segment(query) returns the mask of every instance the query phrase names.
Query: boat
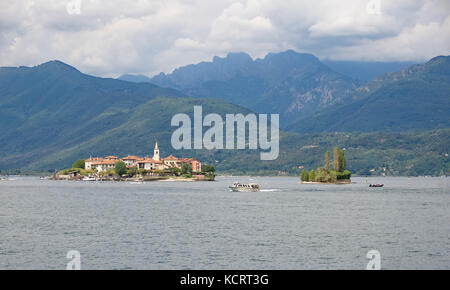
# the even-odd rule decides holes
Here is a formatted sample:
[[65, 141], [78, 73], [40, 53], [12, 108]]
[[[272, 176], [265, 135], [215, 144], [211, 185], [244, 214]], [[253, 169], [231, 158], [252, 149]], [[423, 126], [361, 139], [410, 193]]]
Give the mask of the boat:
[[383, 184], [370, 184], [369, 187], [382, 187], [385, 185]]
[[234, 192], [258, 192], [260, 189], [259, 185], [254, 183], [247, 184], [243, 184], [236, 182], [231, 186], [228, 187]]
[[81, 180], [84, 181], [96, 181], [96, 178], [91, 176], [87, 177], [85, 177]]

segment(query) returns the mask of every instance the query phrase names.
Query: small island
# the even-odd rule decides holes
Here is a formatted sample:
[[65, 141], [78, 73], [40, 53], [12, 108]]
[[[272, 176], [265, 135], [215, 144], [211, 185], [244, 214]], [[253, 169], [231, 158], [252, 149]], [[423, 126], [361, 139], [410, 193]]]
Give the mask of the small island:
[[132, 181], [136, 182], [151, 181], [215, 181], [215, 168], [211, 165], [204, 165], [199, 161], [193, 158], [178, 158], [172, 155], [165, 158], [160, 158], [158, 144], [156, 141], [153, 157], [140, 157], [131, 155], [121, 158], [115, 156], [99, 157], [77, 160], [70, 169], [65, 169], [53, 175], [50, 179], [57, 180], [94, 181]]
[[346, 160], [344, 154], [344, 150], [337, 147], [335, 147], [333, 151], [333, 169], [330, 168], [330, 153], [328, 150], [325, 154], [325, 162], [324, 167], [320, 167], [316, 170], [312, 169], [311, 171], [305, 170], [301, 171], [301, 183], [332, 183], [336, 184], [347, 183], [351, 183], [351, 172], [346, 169]]

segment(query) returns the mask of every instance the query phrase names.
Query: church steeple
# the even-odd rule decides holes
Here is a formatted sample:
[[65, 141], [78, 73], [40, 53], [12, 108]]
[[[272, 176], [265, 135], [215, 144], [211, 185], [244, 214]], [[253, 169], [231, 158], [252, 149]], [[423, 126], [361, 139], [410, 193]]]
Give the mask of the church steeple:
[[160, 161], [160, 158], [158, 145], [157, 140], [155, 146], [154, 150], [154, 154], [152, 159], [158, 161]]

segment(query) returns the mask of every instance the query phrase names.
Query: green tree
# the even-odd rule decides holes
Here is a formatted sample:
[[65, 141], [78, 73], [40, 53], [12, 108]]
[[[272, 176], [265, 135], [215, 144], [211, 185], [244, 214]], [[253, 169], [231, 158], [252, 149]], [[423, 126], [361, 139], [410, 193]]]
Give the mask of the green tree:
[[325, 169], [328, 171], [330, 168], [330, 153], [328, 150], [325, 154]]
[[115, 165], [114, 170], [116, 174], [120, 177], [121, 176], [127, 172], [127, 168], [125, 163], [123, 161], [119, 161], [115, 163]]
[[302, 170], [301, 175], [301, 181], [305, 182], [309, 181], [309, 172], [306, 170]]
[[342, 172], [346, 169], [346, 160], [344, 155], [344, 150], [340, 149], [339, 152], [339, 158], [338, 156], [339, 164], [339, 170], [337, 171]]
[[202, 172], [206, 173], [211, 172], [213, 172], [214, 174], [215, 170], [215, 167], [212, 165], [208, 165], [204, 164], [206, 165], [202, 165]]
[[339, 171], [339, 148], [337, 147], [335, 147], [333, 151], [333, 160], [334, 158], [333, 162], [334, 168], [335, 171]]
[[86, 169], [85, 168], [85, 161], [84, 159], [80, 159], [76, 161], [72, 166], [72, 168]]
[[215, 178], [215, 172], [216, 170], [214, 166], [213, 165], [209, 165], [205, 164], [206, 165], [202, 165], [202, 171], [209, 180], [214, 180]]
[[351, 177], [351, 172], [347, 170], [342, 171], [344, 172], [335, 172], [335, 173], [337, 176], [337, 180], [339, 180], [350, 179]]
[[327, 177], [327, 181], [330, 182], [336, 182], [337, 180], [337, 175], [335, 171], [329, 171]]
[[312, 169], [309, 174], [309, 181], [314, 182], [316, 181], [316, 174], [314, 170], [315, 169]]
[[183, 175], [191, 175], [192, 173], [192, 165], [187, 163], [183, 163], [181, 167], [181, 171]]
[[181, 171], [178, 167], [172, 167], [168, 170], [170, 171], [172, 175], [178, 176]]
[[137, 167], [134, 167], [127, 169], [126, 172], [127, 175], [134, 176], [138, 174], [138, 170]]
[[327, 180], [327, 175], [325, 171], [321, 168], [319, 168], [315, 177], [315, 181], [318, 182], [326, 182]]

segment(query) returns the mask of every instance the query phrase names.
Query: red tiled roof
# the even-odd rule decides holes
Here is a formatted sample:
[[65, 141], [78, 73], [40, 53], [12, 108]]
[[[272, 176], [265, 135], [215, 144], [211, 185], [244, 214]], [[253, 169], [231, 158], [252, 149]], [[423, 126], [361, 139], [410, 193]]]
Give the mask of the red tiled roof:
[[182, 162], [191, 162], [196, 160], [192, 158], [191, 158], [180, 158], [179, 161]]
[[116, 165], [114, 164], [118, 161], [112, 160], [101, 160], [99, 161], [93, 162], [92, 165]]
[[178, 158], [177, 158], [172, 155], [169, 156], [163, 159], [164, 160], [178, 160]]
[[85, 162], [89, 162], [102, 161], [105, 159], [99, 157], [91, 158], [93, 157], [86, 159]]
[[123, 160], [140, 160], [143, 158], [139, 157], [130, 155], [128, 156], [121, 159]]
[[106, 156], [105, 159], [118, 159], [118, 157], [116, 156]]
[[163, 162], [159, 161], [149, 158], [145, 158], [140, 160], [139, 159], [138, 163], [161, 163]]
[[199, 161], [193, 158], [182, 158], [178, 160], [182, 163], [188, 163], [199, 162]]

